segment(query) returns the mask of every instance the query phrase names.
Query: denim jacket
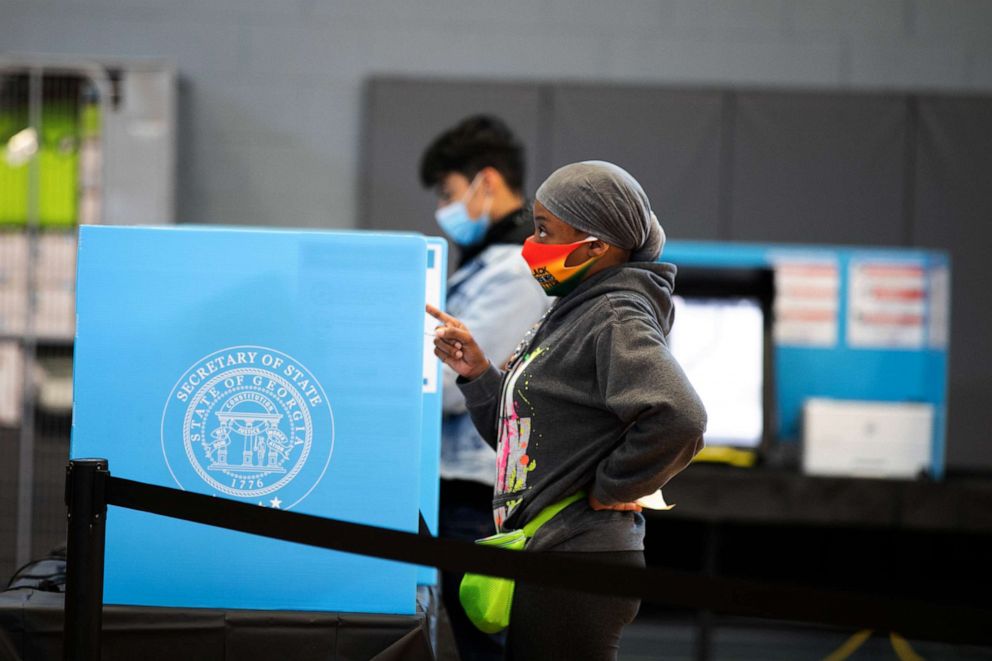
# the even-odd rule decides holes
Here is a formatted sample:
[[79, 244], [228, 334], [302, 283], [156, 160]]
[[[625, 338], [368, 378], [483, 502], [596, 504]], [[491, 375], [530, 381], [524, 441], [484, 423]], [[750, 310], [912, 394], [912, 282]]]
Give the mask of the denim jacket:
[[[554, 300], [544, 294], [520, 254], [521, 245], [512, 243], [491, 244], [462, 265], [449, 280], [447, 312], [464, 322], [494, 365], [502, 365], [526, 332], [541, 316]], [[495, 452], [478, 434], [466, 409], [464, 398], [455, 383], [456, 373], [448, 367], [443, 367], [443, 413], [441, 453], [441, 478], [450, 480], [459, 479], [493, 485], [496, 473]]]

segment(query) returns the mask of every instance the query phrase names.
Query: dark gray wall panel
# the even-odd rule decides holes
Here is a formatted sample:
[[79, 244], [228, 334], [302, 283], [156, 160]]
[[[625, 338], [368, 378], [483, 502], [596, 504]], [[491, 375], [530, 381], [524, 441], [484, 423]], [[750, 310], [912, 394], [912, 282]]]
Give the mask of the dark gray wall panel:
[[735, 137], [730, 204], [730, 238], [738, 240], [905, 245], [908, 234], [904, 217], [904, 167], [906, 148], [906, 104], [903, 96], [837, 95], [806, 93], [746, 93], [737, 95], [734, 126]]
[[435, 136], [467, 115], [482, 112], [494, 114], [504, 119], [527, 147], [527, 190], [533, 192], [536, 177], [534, 162], [538, 141], [539, 93], [537, 85], [446, 81], [420, 81], [396, 79], [375, 79], [368, 84], [366, 105], [368, 115], [365, 120], [365, 161], [363, 165], [362, 226], [375, 229], [412, 230], [432, 234], [440, 233], [433, 217], [435, 202], [433, 195], [420, 186], [418, 168], [422, 152]]
[[671, 237], [868, 245], [915, 245], [949, 250], [953, 258], [953, 284], [948, 463], [950, 470], [992, 470], [992, 406], [992, 345], [986, 337], [992, 325], [992, 308], [983, 302], [990, 279], [987, 256], [992, 240], [992, 98], [931, 97], [912, 101], [900, 95], [775, 92], [714, 92], [599, 85], [556, 85], [377, 79], [367, 89], [363, 210], [364, 227], [435, 232], [432, 195], [420, 188], [415, 174], [421, 151], [435, 134], [471, 112], [486, 111], [503, 116], [528, 146], [529, 192], [556, 166], [580, 159], [605, 158], [626, 167], [643, 183]]
[[952, 311], [950, 389], [947, 467], [965, 470], [992, 470], [992, 343], [989, 339], [992, 328], [992, 307], [989, 303], [990, 265], [989, 253], [992, 248], [992, 98], [945, 98], [921, 98], [919, 108], [916, 191], [913, 236], [918, 246], [947, 249], [952, 256]]
[[571, 162], [593, 159], [612, 161], [628, 170], [644, 187], [658, 216], [671, 238], [719, 239], [719, 189], [722, 93], [615, 86], [564, 85], [554, 88], [552, 97], [551, 140], [551, 169]]

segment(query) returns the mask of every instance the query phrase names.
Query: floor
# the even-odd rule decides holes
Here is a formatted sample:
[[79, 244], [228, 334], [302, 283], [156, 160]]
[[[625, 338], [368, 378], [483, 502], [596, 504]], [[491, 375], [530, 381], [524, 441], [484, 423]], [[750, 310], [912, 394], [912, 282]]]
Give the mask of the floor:
[[[899, 656], [888, 636], [876, 635], [870, 637], [847, 656], [843, 656], [840, 648], [850, 641], [848, 649], [858, 642], [852, 638], [857, 632], [840, 632], [816, 628], [783, 625], [772, 627], [764, 623], [743, 624], [727, 624], [714, 630], [709, 661], [823, 661], [832, 654], [837, 654], [831, 661], [846, 659], [853, 661], [916, 661], [921, 658], [930, 661], [992, 661], [992, 649], [930, 642], [911, 641], [909, 647], [914, 656], [903, 651], [903, 656]], [[696, 661], [696, 629], [692, 621], [655, 614], [643, 614], [625, 630], [621, 645], [620, 661]]]

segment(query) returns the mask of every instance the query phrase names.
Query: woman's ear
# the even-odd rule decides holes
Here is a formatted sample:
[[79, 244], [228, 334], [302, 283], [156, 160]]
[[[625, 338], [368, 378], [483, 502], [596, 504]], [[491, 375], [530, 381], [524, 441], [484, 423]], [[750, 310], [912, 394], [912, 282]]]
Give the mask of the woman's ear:
[[601, 257], [607, 253], [611, 246], [600, 240], [588, 242], [588, 253], [590, 257]]

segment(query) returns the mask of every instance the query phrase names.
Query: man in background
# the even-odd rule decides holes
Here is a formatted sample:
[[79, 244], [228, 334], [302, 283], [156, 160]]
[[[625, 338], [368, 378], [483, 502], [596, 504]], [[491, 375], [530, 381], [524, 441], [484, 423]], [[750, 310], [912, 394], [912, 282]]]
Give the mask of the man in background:
[[[529, 328], [536, 323], [551, 302], [532, 276], [520, 253], [523, 242], [533, 231], [532, 217], [524, 193], [524, 148], [503, 121], [489, 115], [469, 116], [437, 137], [424, 152], [420, 165], [420, 183], [433, 190], [439, 203], [435, 216], [441, 229], [460, 249], [458, 268], [448, 282], [447, 311], [470, 327], [479, 346], [495, 360], [505, 361]], [[495, 533], [491, 504], [496, 470], [496, 454], [478, 434], [468, 414], [453, 370], [444, 366], [439, 536], [475, 540]], [[459, 651], [463, 659], [503, 659], [502, 637], [483, 634], [466, 618], [457, 596], [461, 573], [442, 572], [441, 592]]]

